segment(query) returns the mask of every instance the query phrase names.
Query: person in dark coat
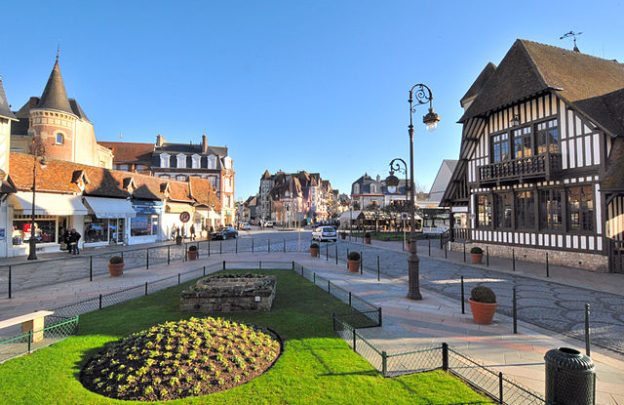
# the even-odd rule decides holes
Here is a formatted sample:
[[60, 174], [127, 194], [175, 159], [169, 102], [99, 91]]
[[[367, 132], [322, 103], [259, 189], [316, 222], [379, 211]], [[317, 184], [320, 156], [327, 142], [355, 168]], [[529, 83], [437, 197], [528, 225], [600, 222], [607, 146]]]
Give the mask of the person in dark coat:
[[66, 248], [67, 252], [71, 254], [70, 241], [69, 242], [70, 236], [70, 232], [66, 229], [65, 229], [62, 234], [61, 239]]
[[74, 255], [79, 255], [80, 253], [79, 247], [78, 244], [81, 237], [81, 236], [73, 227], [72, 229], [69, 236], [69, 237], [71, 253]]
[[191, 224], [190, 229], [190, 235], [191, 241], [194, 241], [196, 238], [196, 236], [194, 224]]

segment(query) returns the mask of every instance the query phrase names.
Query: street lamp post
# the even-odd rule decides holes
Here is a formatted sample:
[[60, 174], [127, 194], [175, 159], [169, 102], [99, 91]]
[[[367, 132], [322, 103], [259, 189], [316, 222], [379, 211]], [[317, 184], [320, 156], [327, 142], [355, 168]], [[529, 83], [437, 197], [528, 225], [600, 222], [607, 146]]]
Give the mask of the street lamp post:
[[31, 152], [33, 155], [33, 171], [32, 194], [31, 217], [30, 231], [29, 248], [29, 252], [27, 260], [37, 260], [36, 249], [36, 237], [35, 235], [36, 219], [35, 205], [36, 189], [37, 167], [39, 163], [44, 170], [46, 164], [44, 155], [45, 151], [42, 143], [40, 139], [33, 137], [31, 148]]
[[440, 120], [439, 115], [434, 112], [432, 105], [433, 96], [430, 88], [424, 84], [420, 83], [410, 87], [408, 100], [410, 117], [408, 129], [410, 154], [409, 174], [410, 204], [410, 245], [409, 243], [410, 253], [408, 259], [408, 291], [407, 298], [414, 300], [421, 300], [422, 298], [419, 287], [419, 259], [417, 253], [415, 228], [416, 227], [415, 211], [416, 213], [415, 200], [416, 192], [415, 188], [414, 167], [414, 136], [413, 115], [417, 105], [429, 104], [428, 112], [423, 118], [423, 122], [429, 131], [434, 130]]

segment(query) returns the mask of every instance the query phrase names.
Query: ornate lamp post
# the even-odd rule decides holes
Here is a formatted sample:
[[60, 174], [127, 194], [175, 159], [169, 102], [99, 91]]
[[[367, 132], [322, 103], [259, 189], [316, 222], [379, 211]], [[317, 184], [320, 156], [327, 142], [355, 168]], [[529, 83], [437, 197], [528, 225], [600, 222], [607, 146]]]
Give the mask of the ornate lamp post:
[[408, 129], [410, 153], [409, 178], [410, 200], [410, 246], [410, 254], [408, 258], [408, 291], [407, 298], [415, 300], [421, 300], [422, 298], [419, 287], [419, 259], [417, 253], [415, 228], [416, 224], [415, 213], [416, 209], [415, 204], [415, 197], [416, 193], [414, 175], [414, 136], [413, 115], [417, 105], [429, 104], [428, 113], [423, 118], [423, 122], [429, 131], [435, 130], [440, 119], [439, 115], [434, 110], [432, 104], [433, 96], [430, 88], [424, 84], [420, 83], [411, 87], [409, 91], [409, 100], [408, 98], [410, 118]]
[[[403, 159], [399, 158], [395, 158], [389, 163], [390, 169], [389, 175], [386, 179], [386, 184], [388, 191], [393, 194], [396, 193], [398, 187], [400, 182], [399, 178], [394, 175], [395, 172], [402, 173], [406, 174], [406, 185], [405, 189], [406, 199], [408, 198], [410, 188], [408, 183], [410, 183], [407, 177], [407, 163]], [[405, 235], [405, 230], [403, 230], [403, 234]], [[405, 244], [405, 236], [403, 241]]]
[[29, 254], [26, 260], [37, 260], [36, 249], [36, 234], [35, 205], [36, 189], [37, 167], [40, 163], [42, 169], [46, 168], [45, 153], [45, 148], [43, 143], [40, 138], [34, 136], [31, 145], [31, 152], [33, 155], [33, 173], [32, 194], [31, 217], [30, 231], [29, 248]]

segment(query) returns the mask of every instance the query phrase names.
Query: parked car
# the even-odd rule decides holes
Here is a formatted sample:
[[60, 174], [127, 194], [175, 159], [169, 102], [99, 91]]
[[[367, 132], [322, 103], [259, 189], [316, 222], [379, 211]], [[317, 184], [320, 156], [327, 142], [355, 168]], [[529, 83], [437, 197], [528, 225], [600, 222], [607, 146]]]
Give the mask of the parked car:
[[321, 242], [326, 240], [333, 241], [337, 241], [337, 234], [336, 229], [330, 226], [324, 226], [318, 227], [312, 232], [312, 239], [317, 240]]
[[212, 240], [224, 240], [232, 238], [234, 239], [238, 237], [238, 232], [235, 228], [231, 227], [227, 227], [219, 231], [215, 232], [214, 232], [210, 235]]
[[240, 228], [242, 230], [250, 230], [252, 229], [250, 224], [248, 223], [243, 223]]
[[272, 228], [274, 225], [272, 221], [266, 221], [264, 225], [265, 227]]

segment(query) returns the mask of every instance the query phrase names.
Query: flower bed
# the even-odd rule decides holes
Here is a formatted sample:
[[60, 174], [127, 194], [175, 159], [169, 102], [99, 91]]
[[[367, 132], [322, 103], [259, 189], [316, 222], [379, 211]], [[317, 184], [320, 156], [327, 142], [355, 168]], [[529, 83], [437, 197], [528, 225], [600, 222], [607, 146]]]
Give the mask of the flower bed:
[[270, 335], [246, 325], [223, 319], [210, 317], [200, 319], [196, 318], [160, 324], [105, 346], [103, 350], [87, 361], [80, 374], [81, 384], [93, 391], [115, 399], [150, 401], [176, 399], [222, 391], [249, 381], [260, 375], [274, 363], [280, 354], [280, 343]]

